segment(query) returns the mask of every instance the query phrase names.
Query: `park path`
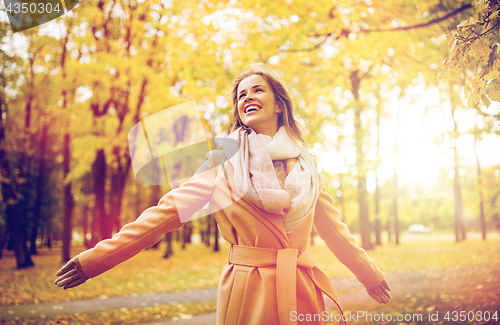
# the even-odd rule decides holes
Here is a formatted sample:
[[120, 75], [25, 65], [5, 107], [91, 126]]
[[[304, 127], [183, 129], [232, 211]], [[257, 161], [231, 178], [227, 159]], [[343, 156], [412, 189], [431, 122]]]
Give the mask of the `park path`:
[[[125, 308], [131, 309], [144, 307], [217, 300], [217, 288], [174, 292], [167, 292], [100, 299], [37, 304], [33, 305], [5, 306], [0, 306], [0, 321], [22, 319], [32, 317], [38, 317], [44, 315], [48, 317], [58, 314], [73, 313], [82, 313], [115, 310]], [[424, 295], [431, 293], [445, 293], [449, 294], [458, 293], [463, 286], [470, 286], [490, 292], [500, 292], [500, 270], [492, 266], [478, 266], [474, 267], [433, 270], [428, 270], [390, 274], [386, 275], [392, 289], [390, 294], [395, 298], [400, 298]], [[342, 305], [346, 307], [354, 303], [362, 303], [372, 301], [361, 284], [353, 277], [331, 279], [338, 291]], [[215, 325], [215, 313], [208, 313], [185, 319], [152, 322], [140, 325], [192, 325], [196, 324]], [[333, 301], [326, 299], [326, 309], [335, 309]]]

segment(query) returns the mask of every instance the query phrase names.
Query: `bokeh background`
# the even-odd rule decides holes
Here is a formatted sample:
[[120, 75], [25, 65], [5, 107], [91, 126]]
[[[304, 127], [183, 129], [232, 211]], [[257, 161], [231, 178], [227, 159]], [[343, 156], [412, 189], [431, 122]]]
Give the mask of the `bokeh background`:
[[[2, 187], [0, 213], [0, 307], [155, 292], [216, 287], [228, 246], [219, 235], [213, 216], [196, 219], [165, 238], [161, 243], [91, 282], [66, 292], [52, 285], [55, 271], [74, 255], [117, 232], [122, 225], [132, 221], [170, 190], [169, 186], [145, 186], [134, 180], [126, 136], [133, 126], [154, 113], [190, 101], [196, 101], [207, 137], [227, 136], [231, 119], [231, 87], [234, 76], [251, 63], [262, 62], [274, 67], [282, 76], [291, 94], [300, 121], [308, 128], [307, 141], [319, 156], [323, 179], [344, 221], [381, 268], [395, 283], [393, 304], [381, 308], [366, 301], [352, 309], [394, 313], [420, 311], [427, 319], [430, 312], [462, 310], [476, 314], [468, 323], [486, 323], [476, 312], [499, 310], [500, 297], [492, 284], [499, 281], [500, 221], [500, 4], [498, 0], [461, 1], [449, 0], [415, 1], [411, 0], [229, 1], [123, 1], [83, 0], [64, 16], [22, 32], [12, 32], [3, 1], [0, 5], [0, 166]], [[23, 317], [6, 323], [137, 323], [214, 311], [216, 302], [210, 302], [91, 314], [62, 314], [49, 319]], [[316, 237], [310, 245], [317, 264], [332, 278], [352, 276]], [[441, 275], [452, 269], [459, 274], [441, 289], [397, 291], [397, 287], [418, 283], [416, 273], [428, 271], [430, 281], [445, 283]], [[171, 131], [179, 141], [188, 136], [181, 123]]]

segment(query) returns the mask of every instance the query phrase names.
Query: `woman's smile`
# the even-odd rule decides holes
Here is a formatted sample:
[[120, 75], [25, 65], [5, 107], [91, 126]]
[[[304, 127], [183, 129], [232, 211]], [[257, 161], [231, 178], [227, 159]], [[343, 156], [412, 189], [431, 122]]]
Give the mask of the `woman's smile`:
[[247, 104], [244, 110], [246, 115], [254, 113], [260, 110], [261, 108], [261, 107], [255, 104]]

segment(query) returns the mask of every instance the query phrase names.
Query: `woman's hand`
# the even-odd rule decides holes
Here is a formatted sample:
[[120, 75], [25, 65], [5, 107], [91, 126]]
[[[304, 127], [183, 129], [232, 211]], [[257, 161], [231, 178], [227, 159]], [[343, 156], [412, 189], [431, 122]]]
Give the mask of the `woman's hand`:
[[389, 292], [391, 290], [388, 283], [386, 279], [384, 279], [381, 283], [381, 284], [374, 288], [367, 290], [367, 291], [371, 298], [372, 298], [381, 304], [386, 304], [390, 302], [391, 296]]
[[85, 274], [79, 262], [78, 255], [66, 263], [56, 274], [56, 276], [60, 276], [55, 280], [55, 285], [67, 289], [75, 287], [84, 283], [89, 278]]

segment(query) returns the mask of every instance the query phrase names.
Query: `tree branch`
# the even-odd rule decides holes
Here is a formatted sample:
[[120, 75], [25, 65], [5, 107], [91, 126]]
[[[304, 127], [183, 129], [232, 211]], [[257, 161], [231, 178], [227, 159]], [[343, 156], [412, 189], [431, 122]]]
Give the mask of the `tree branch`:
[[388, 29], [378, 28], [380, 29], [360, 29], [361, 32], [369, 33], [370, 32], [389, 32], [405, 30], [416, 29], [421, 28], [425, 28], [438, 23], [446, 20], [456, 15], [461, 12], [473, 7], [472, 6], [471, 4], [467, 4], [444, 16], [430, 21], [429, 22], [415, 25], [400, 27]]
[[[358, 31], [364, 33], [379, 32], [390, 32], [408, 30], [414, 29], [425, 28], [435, 24], [439, 23], [448, 19], [456, 15], [465, 10], [472, 8], [472, 4], [466, 4], [442, 17], [435, 19], [425, 23], [414, 25], [401, 27], [391, 28], [362, 29]], [[323, 36], [325, 39], [312, 47], [308, 48], [296, 49], [292, 49], [288, 50], [289, 52], [304, 51], [312, 51], [317, 49], [325, 42], [327, 37], [332, 36], [336, 32], [331, 32], [324, 34], [315, 34], [311, 36], [315, 37], [319, 37]], [[341, 33], [334, 38], [338, 39], [344, 36], [347, 37], [352, 31], [346, 29], [342, 29]]]

